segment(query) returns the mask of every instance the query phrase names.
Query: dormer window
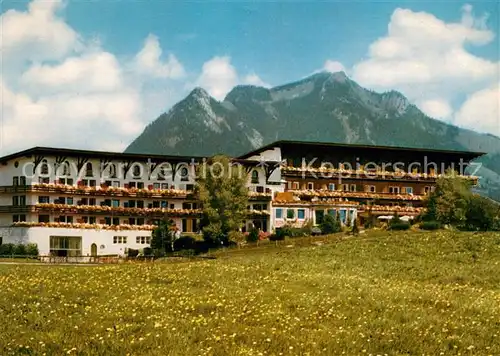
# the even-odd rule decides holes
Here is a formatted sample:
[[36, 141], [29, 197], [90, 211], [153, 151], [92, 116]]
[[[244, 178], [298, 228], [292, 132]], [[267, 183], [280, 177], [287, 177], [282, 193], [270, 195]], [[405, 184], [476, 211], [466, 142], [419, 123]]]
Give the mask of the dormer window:
[[189, 176], [188, 169], [186, 167], [182, 167], [181, 171], [180, 172], [181, 177], [181, 181], [187, 181], [189, 180]]
[[92, 177], [94, 176], [93, 171], [93, 167], [92, 162], [91, 164], [90, 162], [86, 164], [86, 176], [88, 177]]
[[141, 167], [138, 165], [134, 165], [133, 170], [133, 177], [134, 179], [138, 179], [141, 178]]
[[61, 171], [61, 175], [64, 176], [69, 176], [70, 174], [70, 165], [68, 161], [66, 161], [62, 164]]
[[49, 175], [49, 166], [46, 159], [44, 159], [41, 163], [41, 175]]
[[257, 170], [253, 170], [251, 176], [251, 183], [254, 184], [258, 184], [259, 182], [259, 174]]
[[115, 164], [110, 164], [109, 168], [109, 172], [110, 178], [117, 178], [117, 168]]

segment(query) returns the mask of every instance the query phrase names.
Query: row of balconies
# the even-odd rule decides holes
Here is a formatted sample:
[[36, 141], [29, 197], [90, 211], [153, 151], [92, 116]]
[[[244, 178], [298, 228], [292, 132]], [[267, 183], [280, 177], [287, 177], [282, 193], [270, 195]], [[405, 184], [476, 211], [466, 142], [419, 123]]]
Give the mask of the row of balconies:
[[[22, 206], [0, 206], [0, 213], [36, 213], [43, 212], [67, 214], [103, 215], [129, 216], [162, 217], [198, 216], [202, 213], [201, 209], [182, 209], [160, 208], [140, 208], [118, 207], [105, 206], [54, 204], [50, 203], [46, 204], [41, 204]], [[248, 210], [250, 215], [269, 215], [269, 211], [265, 210], [250, 209]]]
[[[291, 167], [287, 166], [282, 168], [282, 175], [286, 177], [288, 176], [293, 177], [301, 176], [330, 179], [356, 179], [393, 180], [401, 180], [406, 181], [410, 180], [419, 181], [435, 181], [439, 178], [447, 175], [441, 174], [437, 174], [432, 171], [429, 173], [425, 173], [398, 171], [396, 172], [377, 170], [373, 171], [360, 169], [361, 170], [352, 170], [321, 167], [317, 168], [312, 167], [308, 168], [304, 167]], [[478, 177], [472, 176], [458, 175], [463, 179], [472, 180], [474, 185], [478, 183]]]
[[[153, 189], [153, 186], [148, 186], [148, 189], [144, 189], [119, 187], [111, 187], [104, 185], [97, 187], [64, 185], [60, 184], [50, 184], [39, 183], [29, 186], [8, 186], [0, 187], [0, 193], [13, 193], [36, 192], [58, 193], [63, 194], [98, 196], [125, 197], [158, 198], [178, 198], [180, 199], [193, 198], [193, 191], [176, 189], [171, 188], [167, 189]], [[261, 191], [249, 191], [249, 198], [253, 200], [263, 199], [270, 200], [272, 196], [270, 188], [264, 189], [263, 186]]]
[[360, 199], [383, 200], [396, 200], [417, 201], [421, 201], [425, 199], [426, 195], [401, 194], [387, 193], [358, 192], [344, 191], [315, 190], [314, 190], [301, 190], [297, 191], [292, 191], [294, 195], [300, 198], [312, 198], [316, 197], [321, 198], [347, 198]]

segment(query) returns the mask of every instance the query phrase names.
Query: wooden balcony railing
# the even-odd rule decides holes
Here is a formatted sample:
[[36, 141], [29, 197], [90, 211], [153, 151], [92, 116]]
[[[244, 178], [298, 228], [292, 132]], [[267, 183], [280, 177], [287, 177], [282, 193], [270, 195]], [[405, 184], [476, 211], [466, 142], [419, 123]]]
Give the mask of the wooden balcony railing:
[[303, 198], [312, 198], [316, 197], [321, 198], [325, 197], [342, 198], [370, 199], [377, 200], [391, 200], [414, 201], [422, 201], [427, 197], [424, 195], [403, 194], [385, 193], [359, 192], [343, 191], [317, 190], [290, 190], [294, 195]]
[[[303, 176], [307, 177], [333, 179], [344, 179], [383, 180], [406, 181], [420, 181], [435, 182], [438, 178], [446, 176], [442, 174], [413, 173], [405, 172], [374, 171], [356, 170], [349, 170], [330, 168], [314, 168], [292, 167], [288, 166], [282, 168], [282, 174], [286, 177], [299, 177]], [[472, 180], [475, 186], [478, 182], [478, 177], [474, 176], [457, 175], [458, 177], [469, 180]]]
[[397, 206], [375, 205], [360, 205], [358, 208], [358, 212], [363, 213], [368, 213], [370, 212], [377, 215], [384, 214], [389, 214], [397, 212], [398, 214], [417, 215], [426, 210], [422, 207]]
[[114, 225], [94, 224], [76, 223], [67, 223], [51, 222], [47, 223], [29, 222], [18, 222], [12, 224], [12, 227], [24, 227], [28, 228], [33, 227], [39, 227], [62, 228], [84, 229], [111, 230], [115, 231], [128, 230], [133, 230], [150, 231], [154, 229], [156, 225], [130, 225], [126, 224]]

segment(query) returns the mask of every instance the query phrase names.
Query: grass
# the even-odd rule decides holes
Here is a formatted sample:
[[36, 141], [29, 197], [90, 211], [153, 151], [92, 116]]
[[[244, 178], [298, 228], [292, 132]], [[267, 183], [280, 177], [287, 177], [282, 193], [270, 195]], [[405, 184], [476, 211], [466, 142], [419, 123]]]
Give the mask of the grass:
[[86, 267], [30, 265], [0, 265], [0, 355], [43, 355], [317, 355], [500, 355], [500, 235], [440, 232], [381, 232], [344, 240], [336, 238], [324, 240], [321, 246], [308, 244], [306, 239], [288, 241], [292, 247], [268, 245], [216, 254], [218, 258], [164, 263], [132, 264]]

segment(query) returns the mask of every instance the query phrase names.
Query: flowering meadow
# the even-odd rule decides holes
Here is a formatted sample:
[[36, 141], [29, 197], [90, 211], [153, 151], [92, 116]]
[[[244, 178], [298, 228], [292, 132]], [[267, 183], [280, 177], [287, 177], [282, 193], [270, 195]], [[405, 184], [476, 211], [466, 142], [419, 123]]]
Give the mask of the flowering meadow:
[[272, 245], [217, 254], [215, 259], [169, 260], [165, 262], [94, 266], [49, 266], [42, 263], [31, 265], [0, 265], [0, 355], [346, 355], [500, 355], [500, 235], [491, 234], [440, 232], [381, 232], [348, 238], [332, 237], [323, 244], [298, 244], [292, 239], [279, 246]]

